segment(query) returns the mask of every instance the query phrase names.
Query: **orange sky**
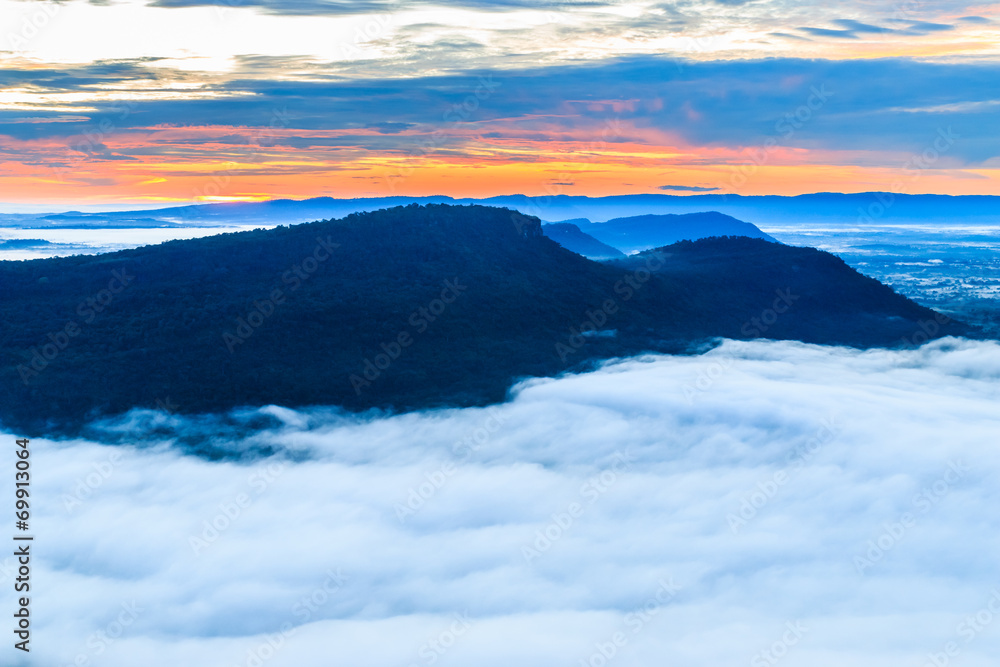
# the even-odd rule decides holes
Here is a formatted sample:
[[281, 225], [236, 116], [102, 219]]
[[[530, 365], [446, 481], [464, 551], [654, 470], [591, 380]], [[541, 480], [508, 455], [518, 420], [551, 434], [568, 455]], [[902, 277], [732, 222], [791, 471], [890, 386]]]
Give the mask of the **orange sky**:
[[[0, 26], [10, 26], [0, 58], [9, 75], [0, 82], [0, 204], [97, 205], [392, 195], [610, 194], [703, 191], [761, 194], [886, 190], [915, 193], [1000, 194], [1000, 151], [993, 128], [1000, 127], [1000, 99], [995, 68], [1000, 55], [1000, 8], [972, 2], [879, 6], [859, 0], [828, 6], [788, 5], [770, 0], [738, 5], [697, 1], [670, 14], [654, 2], [599, 2], [571, 9], [545, 6], [487, 12], [474, 2], [449, 0], [450, 10], [400, 2], [372, 14], [331, 13], [318, 1], [313, 15], [301, 7], [286, 15], [282, 3], [260, 0], [266, 11], [219, 0], [219, 7], [155, 8], [140, 0], [104, 6], [74, 0], [54, 6], [42, 26], [28, 3], [0, 0]], [[932, 149], [940, 131], [960, 137], [940, 151]], [[831, 90], [815, 103], [814, 90]]]
[[[314, 196], [363, 197], [446, 194], [457, 197], [480, 197], [518, 193], [533, 195], [570, 194], [591, 196], [657, 192], [662, 185], [715, 188], [717, 192], [790, 195], [821, 191], [849, 192], [883, 190], [913, 193], [1000, 194], [1000, 169], [905, 168], [906, 154], [896, 155], [896, 166], [859, 166], [865, 155], [824, 150], [705, 147], [665, 145], [649, 135], [647, 143], [609, 143], [598, 141], [468, 139], [460, 154], [419, 156], [389, 152], [373, 156], [354, 149], [348, 158], [327, 149], [262, 148], [256, 151], [234, 150], [233, 145], [202, 143], [193, 152], [178, 145], [174, 155], [159, 154], [132, 160], [96, 160], [68, 153], [60, 143], [40, 147], [37, 142], [22, 142], [14, 148], [26, 152], [50, 150], [67, 154], [65, 166], [27, 165], [11, 160], [0, 164], [4, 177], [4, 199], [9, 202], [61, 201], [81, 204], [256, 200], [278, 197], [305, 198]], [[111, 154], [120, 154], [154, 141], [160, 148], [181, 136], [198, 136], [220, 128], [162, 129], [148, 131], [130, 144], [110, 137], [104, 143]], [[328, 131], [311, 134], [333, 136], [344, 132]], [[280, 131], [300, 136], [309, 132]]]

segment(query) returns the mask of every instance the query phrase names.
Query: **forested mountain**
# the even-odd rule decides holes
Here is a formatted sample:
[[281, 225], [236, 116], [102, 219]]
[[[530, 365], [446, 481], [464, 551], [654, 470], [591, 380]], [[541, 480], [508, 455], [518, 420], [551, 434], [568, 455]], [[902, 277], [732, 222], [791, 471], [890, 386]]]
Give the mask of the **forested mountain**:
[[644, 215], [612, 219], [602, 223], [581, 223], [577, 225], [582, 232], [627, 254], [648, 249], [672, 244], [680, 241], [725, 236], [740, 236], [762, 239], [773, 242], [778, 242], [752, 224], [721, 213], [709, 212], [657, 215]]
[[96, 228], [162, 226], [222, 226], [240, 224], [288, 224], [412, 204], [475, 204], [510, 208], [551, 221], [575, 222], [576, 217], [599, 221], [650, 214], [682, 214], [715, 211], [763, 226], [771, 224], [888, 224], [911, 223], [956, 224], [994, 224], [1000, 214], [1000, 197], [973, 195], [964, 196], [895, 194], [882, 192], [862, 193], [818, 193], [795, 196], [715, 194], [678, 195], [642, 194], [596, 197], [561, 195], [538, 196], [510, 195], [478, 199], [457, 199], [442, 195], [419, 197], [398, 196], [349, 199], [322, 197], [300, 200], [279, 199], [260, 202], [233, 202], [191, 205], [151, 210], [96, 212], [71, 211], [59, 214], [0, 214], [0, 226], [51, 228]]
[[[564, 249], [542, 234], [540, 220], [510, 210], [478, 206], [410, 205], [340, 219], [167, 243], [103, 255], [0, 263], [0, 421], [22, 434], [73, 433], [93, 417], [123, 413], [134, 407], [166, 407], [185, 413], [219, 411], [243, 405], [337, 405], [352, 410], [482, 404], [502, 400], [514, 379], [554, 374], [592, 360], [653, 350], [682, 352], [712, 337], [750, 338], [760, 336], [863, 346], [911, 342], [937, 315], [856, 272], [829, 253], [744, 238], [724, 238], [682, 243], [611, 263], [596, 263]], [[962, 325], [935, 325], [934, 335], [966, 332]]]
[[545, 236], [555, 241], [560, 245], [565, 248], [590, 259], [598, 260], [617, 259], [626, 256], [620, 250], [599, 241], [595, 238], [582, 232], [577, 225], [569, 222], [544, 224], [542, 228]]

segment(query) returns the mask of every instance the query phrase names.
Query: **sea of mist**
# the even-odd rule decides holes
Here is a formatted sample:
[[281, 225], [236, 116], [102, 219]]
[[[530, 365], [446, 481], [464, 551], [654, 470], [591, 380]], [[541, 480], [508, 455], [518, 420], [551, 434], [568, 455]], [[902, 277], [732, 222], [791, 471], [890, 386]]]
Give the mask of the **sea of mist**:
[[[521, 383], [502, 406], [354, 417], [332, 409], [258, 408], [267, 428], [228, 439], [220, 426], [212, 437], [233, 456], [217, 460], [192, 455], [170, 438], [116, 446], [81, 440], [33, 440], [33, 651], [21, 665], [359, 667], [430, 665], [620, 667], [677, 664], [693, 666], [922, 667], [941, 660], [964, 667], [993, 667], [1000, 643], [1000, 344], [946, 338], [909, 351], [859, 350], [784, 342], [727, 342], [702, 356], [650, 356], [614, 361], [593, 372]], [[205, 432], [214, 418], [137, 413], [98, 428], [117, 433], [159, 422], [172, 433]], [[0, 586], [10, 587], [15, 559], [0, 559]]]

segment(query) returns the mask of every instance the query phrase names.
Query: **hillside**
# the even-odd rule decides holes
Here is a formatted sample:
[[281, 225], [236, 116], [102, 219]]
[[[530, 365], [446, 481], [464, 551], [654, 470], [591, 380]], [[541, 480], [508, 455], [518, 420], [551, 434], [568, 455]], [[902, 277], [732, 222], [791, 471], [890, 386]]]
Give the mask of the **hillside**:
[[615, 248], [601, 242], [589, 235], [582, 232], [574, 223], [550, 223], [542, 225], [543, 233], [563, 247], [571, 251], [593, 260], [602, 260], [622, 258], [626, 255]]
[[[711, 239], [667, 248], [606, 265], [588, 261], [542, 236], [540, 220], [507, 210], [476, 206], [412, 205], [333, 220], [181, 241], [103, 255], [0, 263], [0, 322], [0, 422], [22, 434], [73, 433], [95, 416], [120, 414], [134, 407], [168, 407], [183, 413], [219, 411], [243, 405], [337, 405], [352, 410], [482, 404], [503, 399], [512, 381], [520, 377], [550, 375], [595, 359], [652, 350], [683, 351], [707, 337], [780, 337], [863, 346], [897, 344], [936, 315], [858, 273], [830, 254], [751, 239]], [[746, 327], [788, 290], [799, 299], [765, 332]], [[965, 328], [953, 324], [938, 333], [962, 333]], [[596, 321], [600, 335], [585, 331]]]
[[762, 239], [773, 242], [778, 242], [752, 224], [717, 212], [657, 215], [644, 215], [612, 219], [602, 223], [578, 224], [581, 231], [627, 254], [672, 244], [685, 240], [696, 240], [709, 237], [738, 236]]
[[983, 195], [948, 196], [869, 192], [865, 193], [818, 193], [795, 196], [716, 194], [674, 195], [660, 194], [642, 194], [596, 197], [561, 195], [538, 196], [510, 195], [478, 199], [456, 199], [442, 195], [419, 197], [396, 196], [350, 199], [323, 197], [300, 200], [281, 199], [259, 202], [237, 202], [191, 205], [151, 210], [96, 212], [69, 212], [55, 216], [47, 214], [0, 214], [0, 226], [31, 228], [79, 228], [173, 226], [180, 221], [186, 226], [223, 226], [239, 224], [292, 224], [307, 220], [341, 217], [352, 213], [412, 204], [474, 204], [510, 208], [548, 220], [575, 223], [575, 219], [605, 220], [649, 214], [681, 214], [716, 211], [761, 225], [780, 224], [888, 224], [909, 223], [949, 224], [995, 224], [1000, 217], [1000, 197]]
[[792, 247], [742, 236], [685, 241], [663, 248], [643, 252], [612, 264], [624, 270], [637, 269], [660, 257], [665, 260], [654, 278], [669, 286], [660, 305], [663, 309], [679, 303], [688, 304], [688, 318], [683, 326], [690, 335], [717, 336], [736, 339], [759, 337], [862, 347], [891, 346], [903, 339], [908, 343], [920, 343], [927, 339], [921, 332], [930, 331], [938, 335], [971, 333], [963, 324], [939, 325], [943, 317], [897, 293], [876, 280], [859, 273], [835, 255], [812, 248]]

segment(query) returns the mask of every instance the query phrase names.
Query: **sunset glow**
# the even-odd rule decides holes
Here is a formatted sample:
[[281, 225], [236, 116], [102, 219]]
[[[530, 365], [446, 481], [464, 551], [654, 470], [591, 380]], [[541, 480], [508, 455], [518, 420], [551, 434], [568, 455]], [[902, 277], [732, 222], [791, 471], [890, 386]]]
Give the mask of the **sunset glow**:
[[[423, 195], [486, 196], [515, 193], [618, 194], [663, 191], [665, 184], [752, 195], [887, 189], [912, 193], [995, 194], [1000, 192], [1000, 145], [984, 128], [996, 127], [1000, 98], [996, 66], [1000, 51], [1000, 9], [973, 3], [906, 3], [882, 10], [860, 2], [831, 6], [825, 19], [773, 0], [744, 3], [691, 2], [668, 6], [642, 2], [494, 6], [472, 1], [445, 7], [414, 2], [371, 2], [361, 14], [346, 3], [297, 3], [295, 12], [269, 0], [237, 3], [209, 0], [98, 5], [76, 0], [60, 4], [0, 0], [0, 54], [5, 72], [0, 87], [0, 202], [56, 205], [259, 200], [273, 197]], [[151, 22], [163, 29], [152, 32], [132, 29]]]

